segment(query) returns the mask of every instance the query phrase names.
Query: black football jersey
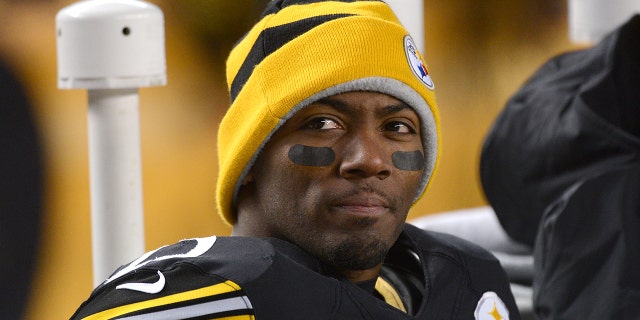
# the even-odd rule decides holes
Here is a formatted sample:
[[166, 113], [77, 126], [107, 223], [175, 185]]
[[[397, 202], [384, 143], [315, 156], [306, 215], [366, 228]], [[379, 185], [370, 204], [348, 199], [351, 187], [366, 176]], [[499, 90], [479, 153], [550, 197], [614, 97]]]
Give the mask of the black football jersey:
[[345, 279], [333, 276], [322, 263], [295, 245], [281, 240], [244, 237], [212, 237], [186, 240], [150, 252], [118, 270], [95, 290], [71, 318], [76, 319], [319, 319], [487, 319], [520, 319], [505, 273], [496, 259], [485, 250], [452, 236], [429, 232], [407, 225], [402, 235], [391, 251], [380, 275], [396, 291], [405, 308], [394, 307], [375, 294]]

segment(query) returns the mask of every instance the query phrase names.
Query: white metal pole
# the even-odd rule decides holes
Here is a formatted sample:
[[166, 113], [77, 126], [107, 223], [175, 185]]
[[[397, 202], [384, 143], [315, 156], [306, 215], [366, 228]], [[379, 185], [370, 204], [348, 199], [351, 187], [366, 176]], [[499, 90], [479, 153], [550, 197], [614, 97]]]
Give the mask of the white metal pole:
[[138, 88], [166, 84], [166, 72], [164, 38], [164, 15], [157, 6], [138, 0], [84, 0], [62, 9], [56, 16], [58, 71], [58, 86], [62, 89], [88, 89], [88, 116], [90, 181], [94, 284], [98, 285], [110, 275], [117, 267], [145, 253], [144, 236]]
[[88, 119], [92, 232], [94, 279], [95, 285], [106, 278], [120, 265], [135, 258], [144, 252], [144, 230], [139, 117], [139, 106], [138, 89], [94, 89], [88, 91]]

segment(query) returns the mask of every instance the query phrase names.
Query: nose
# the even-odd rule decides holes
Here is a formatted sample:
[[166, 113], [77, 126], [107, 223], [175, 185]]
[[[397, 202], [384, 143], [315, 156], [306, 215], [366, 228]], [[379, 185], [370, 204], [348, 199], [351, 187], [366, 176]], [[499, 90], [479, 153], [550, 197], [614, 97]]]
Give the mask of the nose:
[[341, 157], [339, 165], [339, 172], [340, 176], [346, 179], [361, 179], [373, 177], [383, 180], [390, 176], [391, 172], [390, 163], [391, 155], [386, 151], [387, 147], [380, 141], [379, 133], [375, 132], [367, 133], [351, 133], [341, 148]]

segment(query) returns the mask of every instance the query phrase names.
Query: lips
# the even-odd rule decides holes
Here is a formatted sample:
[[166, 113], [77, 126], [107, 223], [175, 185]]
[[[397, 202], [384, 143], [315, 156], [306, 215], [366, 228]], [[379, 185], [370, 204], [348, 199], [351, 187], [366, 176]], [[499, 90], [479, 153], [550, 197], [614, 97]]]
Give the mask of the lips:
[[368, 193], [360, 193], [347, 196], [333, 203], [332, 207], [337, 210], [343, 212], [363, 216], [370, 216], [381, 215], [389, 212], [390, 205], [386, 199], [376, 194]]

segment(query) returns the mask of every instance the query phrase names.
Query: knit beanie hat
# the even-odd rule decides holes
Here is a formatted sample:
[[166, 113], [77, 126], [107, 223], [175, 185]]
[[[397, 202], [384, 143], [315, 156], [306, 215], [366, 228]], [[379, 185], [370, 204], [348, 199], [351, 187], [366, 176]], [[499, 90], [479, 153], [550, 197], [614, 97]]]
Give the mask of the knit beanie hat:
[[413, 202], [424, 193], [439, 157], [439, 121], [433, 83], [415, 43], [386, 3], [374, 0], [363, 1], [274, 0], [269, 3], [260, 20], [234, 47], [227, 60], [227, 81], [232, 105], [221, 122], [218, 135], [219, 175], [217, 186], [217, 204], [219, 212], [227, 223], [232, 224], [236, 221], [236, 197], [242, 182], [270, 137], [298, 111], [316, 101], [329, 96], [350, 91], [372, 91], [390, 95], [412, 107], [420, 118], [425, 161], [423, 176]]

